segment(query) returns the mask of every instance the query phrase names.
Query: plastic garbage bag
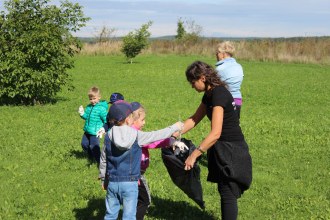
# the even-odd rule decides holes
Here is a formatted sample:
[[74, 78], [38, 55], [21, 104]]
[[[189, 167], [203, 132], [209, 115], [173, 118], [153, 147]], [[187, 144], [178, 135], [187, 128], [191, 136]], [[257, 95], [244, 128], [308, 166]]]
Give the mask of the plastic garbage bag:
[[203, 199], [203, 193], [202, 186], [200, 180], [200, 167], [198, 166], [198, 162], [196, 162], [193, 168], [188, 171], [184, 170], [184, 163], [186, 159], [196, 148], [192, 141], [183, 138], [180, 140], [188, 146], [189, 150], [180, 151], [179, 149], [174, 149], [174, 152], [172, 148], [162, 148], [162, 159], [165, 166], [174, 184], [182, 190], [187, 196], [193, 200], [199, 205], [201, 209], [205, 209], [205, 205]]

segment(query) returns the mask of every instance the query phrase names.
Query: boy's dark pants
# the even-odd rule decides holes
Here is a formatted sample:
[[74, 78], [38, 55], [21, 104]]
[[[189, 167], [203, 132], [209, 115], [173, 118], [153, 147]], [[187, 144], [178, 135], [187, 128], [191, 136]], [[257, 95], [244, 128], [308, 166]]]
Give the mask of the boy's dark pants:
[[100, 161], [100, 146], [99, 139], [95, 136], [97, 135], [92, 135], [85, 133], [83, 135], [81, 144], [84, 151], [87, 152], [89, 159], [91, 160], [95, 159], [98, 164]]
[[139, 182], [138, 191], [138, 202], [137, 207], [136, 220], [143, 220], [149, 206], [151, 201], [150, 196], [150, 194], [148, 186], [146, 180], [143, 175], [142, 175]]

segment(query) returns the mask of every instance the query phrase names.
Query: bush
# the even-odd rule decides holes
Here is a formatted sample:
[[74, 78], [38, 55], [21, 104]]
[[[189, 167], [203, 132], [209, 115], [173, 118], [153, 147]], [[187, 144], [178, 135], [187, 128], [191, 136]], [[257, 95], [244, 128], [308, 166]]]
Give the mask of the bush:
[[138, 55], [145, 48], [149, 45], [148, 38], [149, 38], [151, 34], [148, 30], [148, 29], [152, 24], [151, 20], [147, 24], [143, 24], [142, 27], [134, 32], [129, 32], [123, 39], [123, 43], [121, 51], [125, 54], [126, 58], [132, 63], [132, 59]]
[[76, 38], [72, 36], [70, 32], [75, 32], [85, 25], [85, 23], [89, 18], [83, 17], [82, 7], [77, 4], [70, 3], [69, 1], [62, 2], [60, 7], [53, 5], [48, 5], [49, 0], [30, 0], [20, 1], [10, 0], [3, 3], [8, 12], [0, 11], [0, 46], [1, 50], [0, 59], [0, 103], [31, 104], [47, 102], [54, 98], [64, 85], [72, 88], [67, 70], [73, 67], [73, 57], [81, 48], [81, 42]]

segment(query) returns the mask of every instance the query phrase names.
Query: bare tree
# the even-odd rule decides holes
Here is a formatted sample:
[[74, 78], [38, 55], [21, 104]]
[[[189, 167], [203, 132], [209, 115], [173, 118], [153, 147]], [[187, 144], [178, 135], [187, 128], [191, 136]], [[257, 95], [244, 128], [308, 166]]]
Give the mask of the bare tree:
[[103, 42], [107, 42], [114, 38], [115, 37], [114, 33], [116, 32], [116, 28], [106, 27], [108, 26], [102, 26], [100, 30], [101, 31], [98, 31], [95, 37], [99, 43]]
[[203, 30], [202, 26], [198, 25], [194, 20], [186, 20], [185, 23], [186, 30], [188, 34], [196, 36], [201, 37], [202, 30]]
[[198, 25], [194, 20], [185, 20], [181, 18], [180, 18], [178, 22], [178, 25], [176, 39], [185, 45], [188, 45], [196, 43], [201, 40], [201, 34], [203, 29], [202, 26]]

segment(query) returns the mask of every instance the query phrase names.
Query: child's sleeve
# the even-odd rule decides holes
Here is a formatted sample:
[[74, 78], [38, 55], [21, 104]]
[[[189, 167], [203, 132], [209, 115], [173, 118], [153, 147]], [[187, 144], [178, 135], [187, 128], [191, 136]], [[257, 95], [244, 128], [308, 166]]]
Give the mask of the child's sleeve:
[[87, 118], [86, 110], [83, 115], [79, 116], [83, 119], [86, 120]]
[[104, 145], [102, 149], [100, 157], [99, 172], [99, 179], [100, 179], [104, 181], [106, 173], [106, 150], [105, 152], [106, 146]]
[[173, 124], [173, 125], [166, 128], [160, 130], [154, 131], [149, 132], [137, 131], [138, 144], [141, 146], [143, 146], [151, 143], [157, 141], [161, 140], [165, 138], [169, 138], [173, 133], [180, 130], [180, 128], [175, 124]]
[[163, 148], [169, 146], [170, 142], [170, 138], [167, 138], [162, 140], [156, 141], [154, 142], [143, 146], [143, 148], [153, 149], [156, 148]]
[[89, 106], [87, 105], [84, 109], [84, 113], [81, 115], [79, 116], [83, 119], [86, 120], [87, 118], [87, 114], [88, 116], [87, 111]]
[[100, 115], [101, 121], [102, 119], [103, 124], [107, 123], [107, 110], [104, 108], [103, 107]]

